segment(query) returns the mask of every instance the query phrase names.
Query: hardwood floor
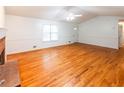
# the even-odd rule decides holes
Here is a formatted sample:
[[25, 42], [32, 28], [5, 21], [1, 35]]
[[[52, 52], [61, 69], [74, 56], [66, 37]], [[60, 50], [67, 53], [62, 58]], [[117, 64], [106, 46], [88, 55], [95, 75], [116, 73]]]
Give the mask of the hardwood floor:
[[105, 48], [91, 45], [76, 43], [69, 45], [52, 48], [44, 49], [36, 51], [24, 53], [17, 54], [8, 56], [8, 60], [18, 60], [20, 68], [21, 84], [21, 86], [25, 87], [30, 86], [50, 86], [54, 87], [67, 86], [113, 86], [124, 86], [124, 47], [119, 50]]

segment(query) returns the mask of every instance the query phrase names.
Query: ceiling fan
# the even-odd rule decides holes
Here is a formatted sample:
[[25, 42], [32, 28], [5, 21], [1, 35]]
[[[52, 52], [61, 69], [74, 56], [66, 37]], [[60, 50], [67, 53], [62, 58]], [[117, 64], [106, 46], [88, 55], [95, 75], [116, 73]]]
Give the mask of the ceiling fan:
[[66, 18], [67, 21], [71, 21], [75, 19], [77, 17], [81, 17], [83, 15], [79, 14], [76, 14], [70, 13]]

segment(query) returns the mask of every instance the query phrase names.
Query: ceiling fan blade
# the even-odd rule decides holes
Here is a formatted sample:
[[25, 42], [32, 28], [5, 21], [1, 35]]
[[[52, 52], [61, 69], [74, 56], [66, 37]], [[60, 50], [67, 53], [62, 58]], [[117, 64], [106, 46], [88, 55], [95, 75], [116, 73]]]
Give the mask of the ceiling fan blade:
[[76, 17], [81, 17], [83, 15], [73, 15]]

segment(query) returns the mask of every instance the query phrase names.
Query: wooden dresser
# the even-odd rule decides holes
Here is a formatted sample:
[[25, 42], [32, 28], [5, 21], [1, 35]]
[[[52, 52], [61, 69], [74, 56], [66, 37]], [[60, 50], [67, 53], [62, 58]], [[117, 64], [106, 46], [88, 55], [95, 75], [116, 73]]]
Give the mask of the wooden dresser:
[[0, 38], [0, 64], [3, 64], [5, 61], [5, 38], [4, 36], [1, 40]]
[[20, 86], [20, 78], [19, 73], [18, 62], [5, 62], [5, 37], [1, 39], [0, 40], [0, 64], [1, 62], [0, 69], [0, 87], [11, 87]]

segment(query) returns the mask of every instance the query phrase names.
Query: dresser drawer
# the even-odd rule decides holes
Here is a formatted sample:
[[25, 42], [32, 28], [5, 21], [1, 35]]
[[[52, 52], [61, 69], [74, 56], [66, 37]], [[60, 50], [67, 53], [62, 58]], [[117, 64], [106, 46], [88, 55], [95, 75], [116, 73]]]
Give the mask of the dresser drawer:
[[2, 52], [5, 47], [5, 38], [1, 38], [3, 39], [0, 39], [0, 54]]

